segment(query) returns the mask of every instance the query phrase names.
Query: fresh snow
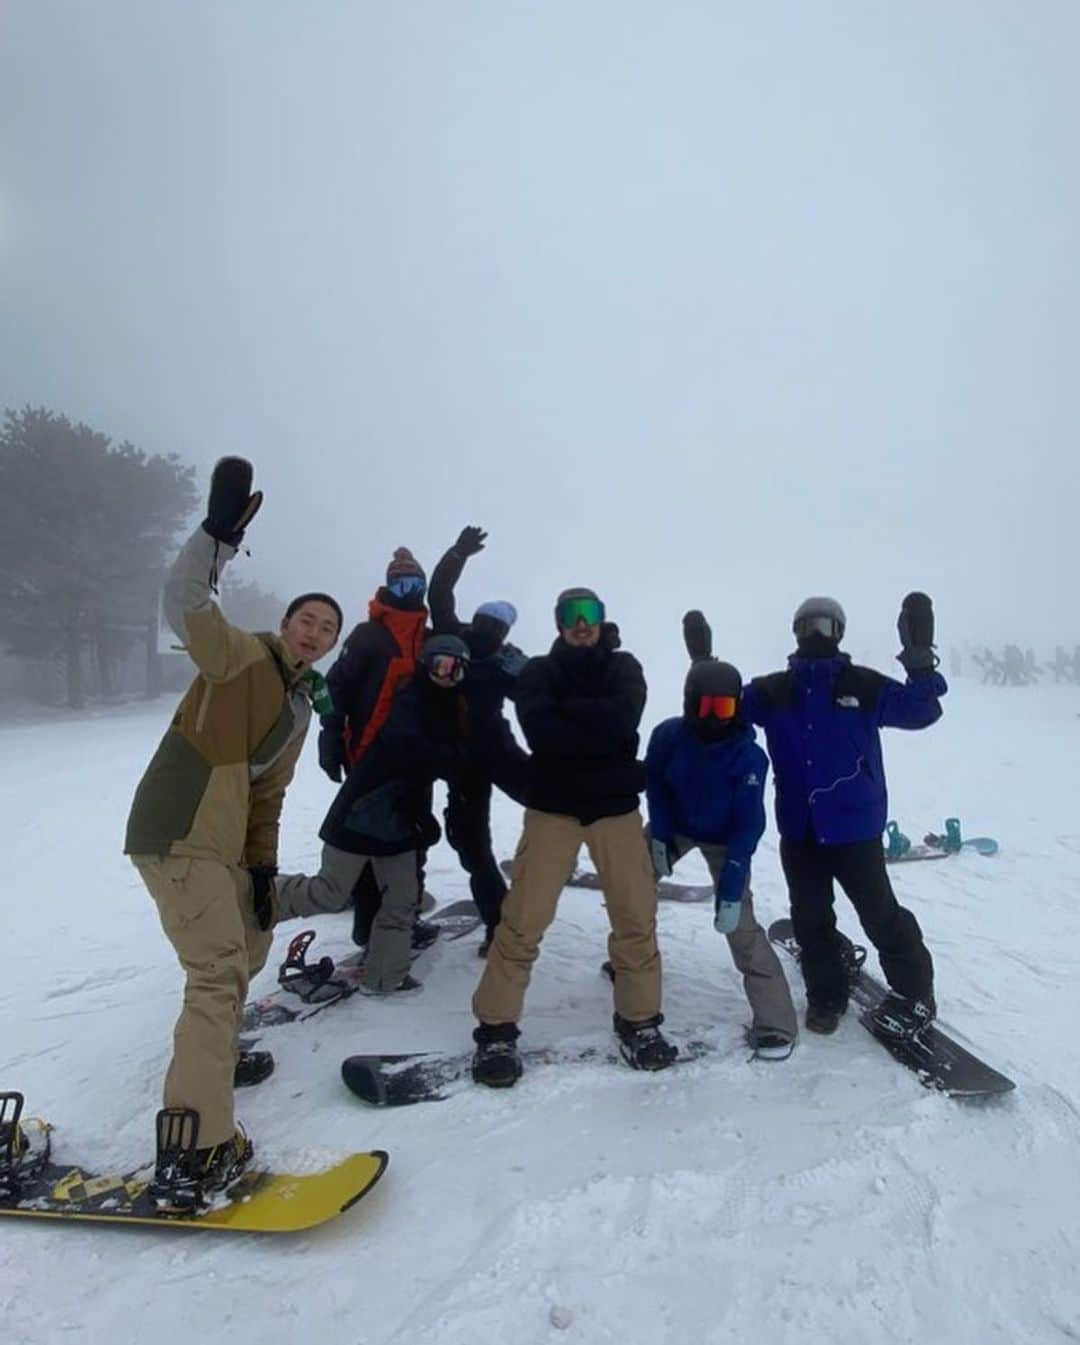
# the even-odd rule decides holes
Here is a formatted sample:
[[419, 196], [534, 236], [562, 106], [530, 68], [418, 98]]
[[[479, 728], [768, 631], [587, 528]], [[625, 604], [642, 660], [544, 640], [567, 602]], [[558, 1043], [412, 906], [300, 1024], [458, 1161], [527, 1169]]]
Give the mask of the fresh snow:
[[[537, 1066], [508, 1094], [461, 1086], [446, 1103], [380, 1113], [344, 1090], [338, 1067], [348, 1053], [469, 1048], [477, 936], [439, 946], [418, 965], [426, 993], [396, 1004], [354, 998], [306, 1022], [264, 1032], [278, 1069], [265, 1085], [240, 1095], [239, 1112], [263, 1156], [283, 1168], [308, 1172], [351, 1150], [387, 1148], [392, 1163], [380, 1186], [350, 1212], [314, 1233], [279, 1239], [0, 1220], [0, 1308], [7, 1342], [175, 1341], [405, 1343], [592, 1342], [925, 1343], [1045, 1342], [1080, 1339], [1080, 1052], [1076, 1027], [1080, 962], [1080, 695], [1075, 688], [988, 688], [955, 682], [942, 723], [925, 733], [886, 735], [893, 815], [914, 839], [958, 812], [968, 832], [998, 836], [1002, 852], [892, 870], [899, 895], [918, 915], [936, 959], [942, 1021], [1018, 1086], [997, 1104], [968, 1105], [925, 1092], [849, 1015], [834, 1039], [803, 1038], [787, 1063], [749, 1063], [741, 1039], [746, 1002], [707, 907], [661, 906], [667, 1027], [675, 1038], [708, 1037], [717, 1054], [654, 1077], [601, 1063]], [[54, 1150], [100, 1168], [133, 1168], [147, 1159], [182, 981], [150, 900], [120, 850], [130, 795], [170, 714], [167, 700], [86, 719], [62, 718], [0, 731], [0, 788], [7, 880], [0, 1085], [25, 1091], [29, 1109], [55, 1122]], [[537, 966], [524, 1020], [524, 1045], [608, 1041], [611, 989], [599, 973], [607, 929], [598, 894], [567, 890]], [[284, 810], [282, 869], [315, 865], [318, 826], [332, 794], [310, 743]], [[772, 831], [755, 859], [756, 906], [763, 924], [787, 911]], [[451, 851], [433, 852], [428, 886], [445, 902], [468, 894]], [[316, 953], [349, 950], [349, 918], [319, 920]], [[502, 854], [515, 844], [519, 811], [500, 799], [495, 826]], [[269, 990], [294, 924], [283, 926], [254, 991]], [[852, 911], [840, 897], [842, 926], [858, 936]]]

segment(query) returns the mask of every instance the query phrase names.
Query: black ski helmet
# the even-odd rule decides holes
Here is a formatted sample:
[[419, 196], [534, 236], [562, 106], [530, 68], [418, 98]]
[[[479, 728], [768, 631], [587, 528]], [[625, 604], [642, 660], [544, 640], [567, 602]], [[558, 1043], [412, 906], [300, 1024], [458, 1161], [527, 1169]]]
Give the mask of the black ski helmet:
[[471, 657], [469, 649], [463, 640], [453, 635], [444, 634], [429, 636], [422, 645], [419, 661], [428, 670], [436, 657], [454, 657], [468, 664]]
[[695, 724], [698, 719], [701, 699], [705, 696], [733, 697], [736, 701], [742, 700], [742, 679], [738, 669], [729, 663], [713, 659], [697, 661], [692, 665], [684, 683], [684, 717]]

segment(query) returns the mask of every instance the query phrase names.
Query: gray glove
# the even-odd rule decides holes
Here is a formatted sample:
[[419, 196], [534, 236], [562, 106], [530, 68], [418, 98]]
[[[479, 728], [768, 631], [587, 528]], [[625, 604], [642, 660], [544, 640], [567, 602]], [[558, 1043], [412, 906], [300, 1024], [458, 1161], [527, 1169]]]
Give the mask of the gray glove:
[[670, 876], [672, 871], [672, 862], [673, 858], [671, 848], [666, 842], [654, 838], [650, 839], [650, 854], [654, 873], [658, 879]]

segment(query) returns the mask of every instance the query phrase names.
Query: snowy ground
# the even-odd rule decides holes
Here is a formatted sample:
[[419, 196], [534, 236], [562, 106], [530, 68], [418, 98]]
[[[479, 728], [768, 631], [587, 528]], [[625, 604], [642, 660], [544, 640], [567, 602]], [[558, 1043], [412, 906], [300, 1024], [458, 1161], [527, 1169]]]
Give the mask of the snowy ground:
[[[305, 1339], [331, 1343], [456, 1342], [807, 1342], [1035, 1342], [1080, 1339], [1080, 1049], [1076, 1023], [1080, 961], [1080, 694], [1074, 688], [1003, 689], [956, 683], [941, 725], [925, 734], [888, 736], [893, 812], [913, 838], [958, 811], [968, 831], [995, 834], [1004, 846], [996, 861], [972, 856], [897, 870], [894, 883], [921, 920], [936, 958], [941, 1018], [1019, 1084], [1009, 1100], [980, 1108], [928, 1094], [849, 1017], [834, 1039], [804, 1038], [786, 1064], [749, 1064], [739, 1039], [746, 1009], [724, 946], [703, 908], [661, 907], [667, 1023], [675, 1036], [710, 1034], [719, 1054], [653, 1078], [604, 1064], [537, 1067], [507, 1095], [465, 1088], [444, 1104], [383, 1113], [364, 1108], [339, 1083], [340, 1059], [359, 1050], [467, 1047], [470, 994], [479, 971], [474, 938], [436, 948], [419, 966], [427, 992], [402, 1004], [352, 1000], [309, 1021], [265, 1033], [279, 1065], [271, 1081], [242, 1097], [240, 1113], [263, 1153], [287, 1167], [376, 1146], [391, 1152], [389, 1174], [367, 1200], [321, 1231], [287, 1240], [0, 1221], [0, 1312], [8, 1342], [227, 1340], [233, 1345]], [[0, 1078], [56, 1123], [55, 1148], [107, 1166], [133, 1167], [147, 1157], [180, 981], [150, 901], [119, 851], [130, 794], [170, 712], [164, 702], [89, 719], [0, 731], [0, 805], [8, 885], [5, 970], [0, 986]], [[598, 973], [606, 923], [596, 894], [567, 891], [527, 1002], [526, 1045], [606, 1037], [610, 990]], [[312, 865], [329, 789], [310, 748], [285, 808], [282, 867]], [[758, 910], [765, 921], [786, 911], [772, 833], [754, 865]], [[467, 894], [449, 850], [437, 850], [428, 884], [445, 901]], [[341, 916], [320, 923], [322, 951], [345, 951], [348, 927]], [[507, 804], [497, 814], [498, 839], [507, 853], [516, 839], [517, 811]], [[274, 958], [255, 988], [272, 986]]]

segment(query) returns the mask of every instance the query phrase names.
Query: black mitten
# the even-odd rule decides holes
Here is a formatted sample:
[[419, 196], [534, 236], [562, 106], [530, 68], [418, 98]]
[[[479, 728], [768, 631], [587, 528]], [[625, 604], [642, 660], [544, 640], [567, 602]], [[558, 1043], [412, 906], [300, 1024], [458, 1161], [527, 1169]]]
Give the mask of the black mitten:
[[213, 538], [232, 547], [238, 547], [243, 539], [244, 531], [261, 507], [263, 496], [261, 491], [252, 492], [253, 466], [248, 460], [238, 457], [224, 457], [219, 460], [213, 471], [209, 496], [207, 517], [203, 520], [202, 527]]
[[621, 647], [621, 638], [620, 629], [617, 623], [610, 621], [604, 621], [601, 626], [600, 644], [607, 650], [613, 652]]
[[683, 616], [683, 631], [686, 648], [692, 662], [697, 662], [712, 657], [712, 633], [708, 621], [700, 610], [690, 610]]
[[939, 661], [934, 650], [934, 617], [931, 599], [923, 592], [912, 592], [907, 595], [903, 601], [897, 624], [898, 633], [902, 647], [898, 659], [908, 672], [927, 671], [936, 667]]

